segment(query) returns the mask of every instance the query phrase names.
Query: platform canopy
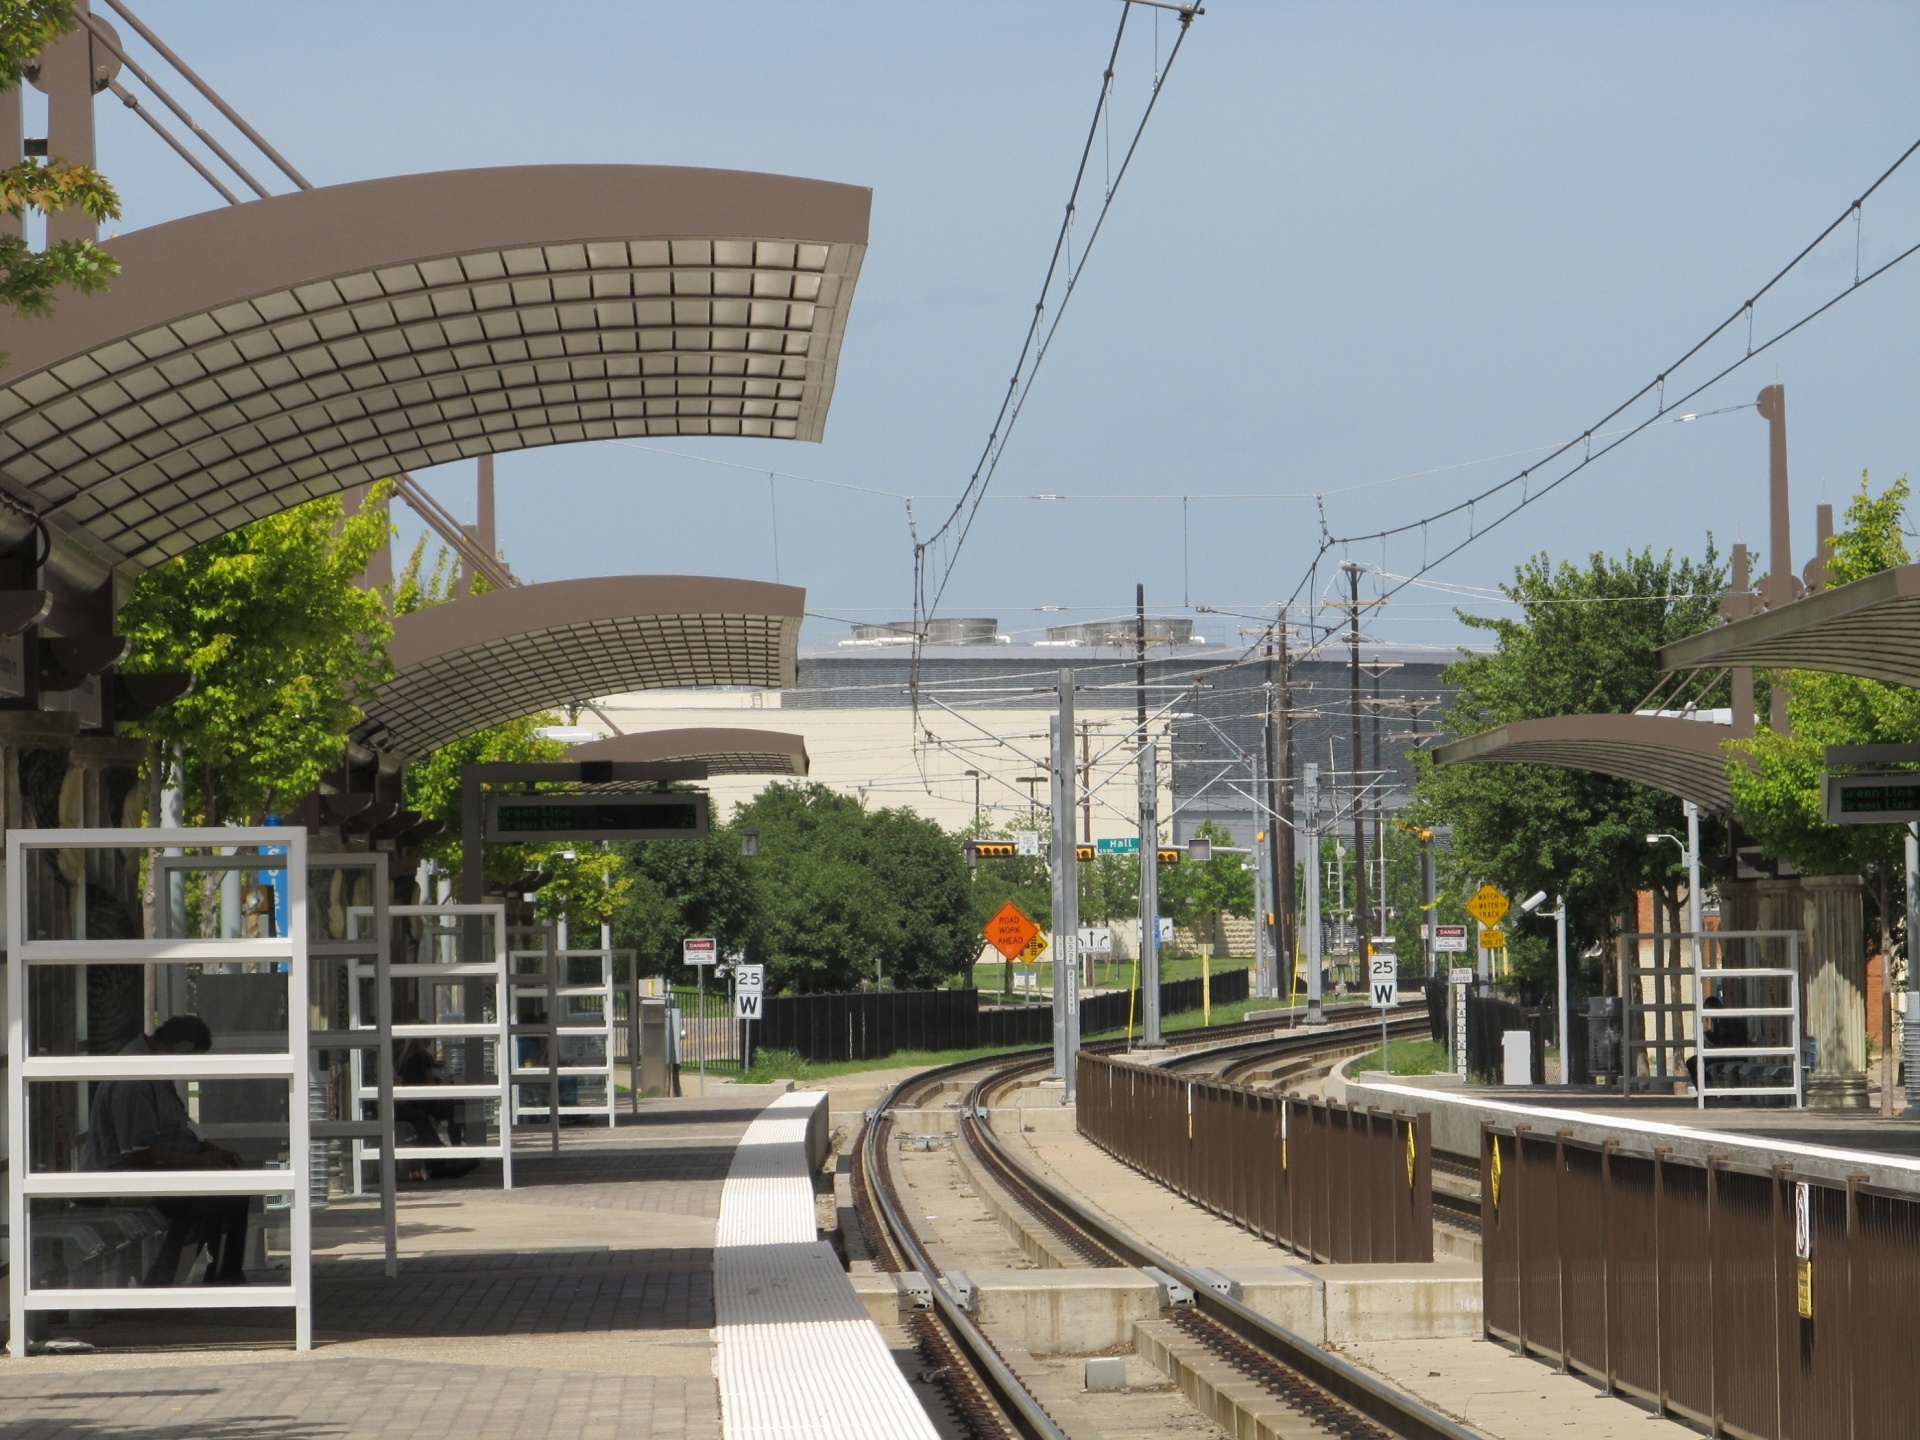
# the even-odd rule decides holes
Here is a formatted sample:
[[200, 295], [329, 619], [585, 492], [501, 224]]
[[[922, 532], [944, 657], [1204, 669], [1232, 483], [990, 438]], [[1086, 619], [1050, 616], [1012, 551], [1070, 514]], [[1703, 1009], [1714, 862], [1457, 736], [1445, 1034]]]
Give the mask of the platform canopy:
[[752, 581], [686, 576], [633, 576], [568, 580], [504, 589], [437, 605], [397, 617], [389, 651], [397, 675], [365, 704], [360, 738], [389, 754], [411, 759], [492, 725], [605, 696], [649, 689], [730, 686], [779, 688], [794, 685], [805, 592], [799, 588]]
[[1905, 565], [1823, 591], [1661, 647], [1658, 662], [1666, 670], [1740, 667], [1811, 670], [1856, 675], [1907, 686], [1920, 686], [1920, 565]]
[[[586, 767], [609, 767], [616, 780], [629, 768], [650, 771], [657, 766], [664, 773], [647, 778], [702, 780], [718, 776], [759, 775], [806, 777], [811, 766], [802, 735], [735, 727], [692, 727], [625, 734], [571, 747], [565, 762]], [[588, 783], [595, 770], [582, 770], [582, 779]], [[668, 768], [686, 773], [664, 774]]]
[[1725, 770], [1729, 757], [1722, 747], [1733, 735], [1733, 726], [1677, 717], [1635, 714], [1593, 714], [1512, 722], [1438, 747], [1432, 752], [1437, 765], [1518, 763], [1555, 766], [1596, 772], [1636, 782], [1695, 802], [1705, 810], [1726, 813], [1732, 810], [1732, 794]]
[[148, 567], [225, 532], [308, 500], [406, 470], [515, 449], [605, 438], [726, 435], [819, 440], [826, 419], [847, 312], [867, 241], [870, 190], [778, 175], [658, 166], [566, 165], [465, 170], [379, 179], [297, 192], [190, 216], [108, 241], [124, 271], [104, 293], [61, 297], [53, 318], [0, 323], [0, 490], [106, 563]]

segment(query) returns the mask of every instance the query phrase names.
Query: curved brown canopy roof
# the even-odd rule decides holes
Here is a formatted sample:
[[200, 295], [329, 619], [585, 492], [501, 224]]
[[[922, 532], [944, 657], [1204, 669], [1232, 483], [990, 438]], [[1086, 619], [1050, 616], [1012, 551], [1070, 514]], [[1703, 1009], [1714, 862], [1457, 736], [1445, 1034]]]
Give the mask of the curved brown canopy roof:
[[567, 754], [567, 763], [606, 763], [618, 766], [676, 766], [698, 772], [669, 778], [704, 779], [720, 775], [782, 775], [802, 777], [809, 773], [810, 762], [802, 735], [735, 727], [687, 727], [625, 734], [572, 747]]
[[1906, 565], [1824, 591], [1662, 647], [1657, 656], [1663, 669], [1674, 670], [1729, 666], [1812, 670], [1857, 675], [1907, 686], [1920, 686], [1920, 565]]
[[786, 687], [795, 683], [804, 591], [796, 587], [710, 577], [642, 576], [569, 580], [510, 588], [440, 604], [396, 618], [389, 651], [397, 676], [366, 704], [362, 736], [390, 753], [413, 757], [492, 725], [611, 694], [666, 687], [729, 686]]
[[1546, 718], [1511, 723], [1437, 747], [1433, 752], [1436, 765], [1516, 763], [1543, 764], [1592, 771], [1640, 783], [1693, 801], [1705, 809], [1724, 813], [1732, 810], [1731, 789], [1725, 772], [1728, 758], [1722, 746], [1733, 734], [1730, 726], [1674, 717], [1631, 714], [1597, 714]]
[[379, 179], [288, 194], [187, 217], [110, 241], [124, 272], [105, 293], [62, 299], [53, 320], [0, 323], [0, 484], [39, 514], [119, 558], [147, 567], [257, 518], [398, 471], [511, 449], [620, 436], [719, 434], [818, 440], [823, 430], [848, 308], [865, 249], [871, 194], [864, 188], [775, 175], [653, 166], [547, 166], [469, 170]]

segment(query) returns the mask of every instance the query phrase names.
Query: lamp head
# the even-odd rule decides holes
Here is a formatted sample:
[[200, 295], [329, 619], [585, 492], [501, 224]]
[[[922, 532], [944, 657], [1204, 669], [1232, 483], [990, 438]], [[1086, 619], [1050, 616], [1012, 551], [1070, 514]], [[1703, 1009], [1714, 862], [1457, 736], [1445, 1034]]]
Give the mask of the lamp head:
[[1523, 902], [1521, 908], [1523, 913], [1530, 913], [1543, 904], [1548, 898], [1547, 892], [1540, 890]]

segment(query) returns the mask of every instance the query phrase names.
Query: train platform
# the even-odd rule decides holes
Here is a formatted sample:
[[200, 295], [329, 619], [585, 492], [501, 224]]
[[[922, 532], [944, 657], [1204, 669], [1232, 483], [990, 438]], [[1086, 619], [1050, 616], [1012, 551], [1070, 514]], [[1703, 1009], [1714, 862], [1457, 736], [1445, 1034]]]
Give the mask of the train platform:
[[543, 1132], [516, 1145], [514, 1190], [501, 1190], [496, 1166], [456, 1180], [403, 1184], [399, 1202], [400, 1276], [386, 1278], [377, 1205], [370, 1199], [336, 1202], [314, 1216], [315, 1351], [292, 1352], [290, 1327], [245, 1311], [190, 1311], [54, 1326], [64, 1352], [0, 1361], [0, 1412], [33, 1440], [177, 1440], [206, 1435], [431, 1440], [640, 1440], [934, 1435], [906, 1372], [919, 1364], [903, 1335], [884, 1335], [868, 1318], [831, 1246], [820, 1238], [815, 1178], [827, 1153], [825, 1098], [768, 1087], [716, 1086], [707, 1096], [649, 1101], [617, 1128], [567, 1127], [556, 1155]]
[[1433, 1118], [1433, 1143], [1438, 1150], [1477, 1156], [1482, 1121], [1505, 1127], [1527, 1123], [1546, 1136], [1565, 1130], [1572, 1139], [1595, 1144], [1613, 1140], [1634, 1149], [1664, 1146], [1677, 1158], [1701, 1161], [1714, 1157], [1765, 1170], [1784, 1164], [1803, 1176], [1845, 1183], [1856, 1175], [1885, 1190], [1920, 1192], [1920, 1120], [1884, 1117], [1869, 1109], [1795, 1109], [1718, 1104], [1702, 1110], [1692, 1098], [1623, 1095], [1593, 1087], [1471, 1085], [1449, 1075], [1338, 1080], [1327, 1088], [1356, 1104], [1429, 1112]]

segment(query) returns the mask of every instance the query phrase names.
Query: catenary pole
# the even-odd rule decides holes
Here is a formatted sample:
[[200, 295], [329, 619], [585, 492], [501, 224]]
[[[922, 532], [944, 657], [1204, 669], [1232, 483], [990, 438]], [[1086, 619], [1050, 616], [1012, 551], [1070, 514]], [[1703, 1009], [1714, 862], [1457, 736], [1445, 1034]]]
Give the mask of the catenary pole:
[[1052, 721], [1052, 833], [1054, 953], [1053, 986], [1056, 1073], [1062, 1078], [1067, 1099], [1072, 1100], [1076, 1086], [1075, 1068], [1079, 1037], [1078, 880], [1074, 816], [1077, 773], [1074, 751], [1074, 671], [1065, 668], [1058, 673], [1058, 710]]
[[1139, 900], [1142, 1042], [1149, 1049], [1162, 1045], [1160, 1003], [1160, 972], [1157, 915], [1157, 747], [1149, 740], [1141, 745], [1138, 757]]
[[1320, 871], [1319, 768], [1314, 762], [1304, 765], [1304, 793], [1303, 814], [1306, 889], [1304, 922], [1307, 963], [1307, 1024], [1325, 1024], [1322, 993], [1323, 961], [1323, 929], [1321, 913], [1322, 877]]
[[1273, 795], [1272, 806], [1276, 827], [1276, 844], [1269, 856], [1275, 872], [1271, 891], [1276, 903], [1277, 939], [1281, 962], [1288, 977], [1288, 1000], [1291, 1005], [1293, 968], [1298, 947], [1299, 920], [1295, 878], [1296, 856], [1293, 798], [1293, 752], [1291, 666], [1286, 607], [1281, 607], [1277, 629], [1278, 677], [1277, 756], [1269, 780]]
[[1343, 567], [1350, 581], [1349, 621], [1352, 784], [1352, 829], [1355, 860], [1354, 922], [1355, 926], [1356, 964], [1361, 975], [1368, 974], [1371, 958], [1367, 836], [1363, 798], [1365, 782], [1363, 775], [1364, 747], [1361, 707], [1360, 621], [1359, 583], [1361, 566], [1349, 561]]

